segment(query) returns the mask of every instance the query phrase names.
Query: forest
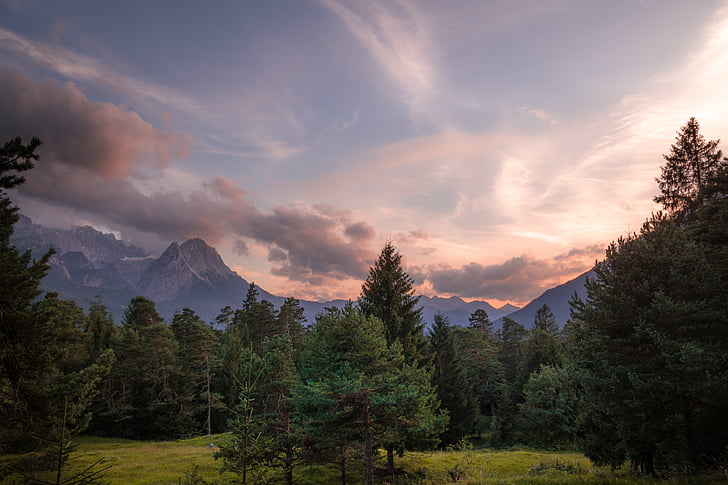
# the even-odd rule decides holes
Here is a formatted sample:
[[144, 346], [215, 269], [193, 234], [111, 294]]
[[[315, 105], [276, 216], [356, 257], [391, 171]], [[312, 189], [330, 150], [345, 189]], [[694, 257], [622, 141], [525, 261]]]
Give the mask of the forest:
[[[484, 310], [471, 313], [468, 327], [453, 326], [441, 315], [423, 323], [411, 277], [404, 271], [401, 253], [388, 241], [371, 267], [358, 299], [342, 309], [329, 308], [308, 323], [295, 297], [278, 307], [260, 298], [253, 283], [239, 308], [223, 307], [214, 321], [205, 322], [187, 307], [165, 323], [150, 300], [137, 296], [130, 301], [120, 322], [115, 322], [99, 298], [86, 310], [52, 292], [41, 296], [40, 285], [54, 250], [37, 260], [9, 243], [18, 212], [8, 191], [24, 182], [22, 172], [33, 169], [40, 140], [9, 140], [0, 151], [0, 449], [4, 454], [49, 451], [58, 466], [73, 454], [66, 441], [79, 434], [140, 440], [176, 439], [228, 433], [214, 454], [221, 469], [237, 474], [241, 483], [294, 483], [294, 470], [306, 462], [336, 467], [343, 485], [352, 469], [361, 470], [368, 485], [384, 477], [395, 481], [405, 452], [476, 446], [501, 449], [518, 445], [547, 450], [579, 450], [595, 465], [616, 468], [626, 466], [641, 474], [660, 477], [719, 469], [728, 463], [728, 162], [716, 140], [706, 140], [693, 117], [677, 133], [657, 179], [661, 211], [650, 215], [638, 233], [624, 235], [608, 246], [587, 286], [586, 299], [572, 298], [570, 321], [560, 329], [547, 306], [540, 308], [530, 329], [506, 317], [497, 331]], [[0, 469], [0, 479], [20, 469], [15, 465]], [[91, 472], [74, 483], [91, 483], [99, 477]]]

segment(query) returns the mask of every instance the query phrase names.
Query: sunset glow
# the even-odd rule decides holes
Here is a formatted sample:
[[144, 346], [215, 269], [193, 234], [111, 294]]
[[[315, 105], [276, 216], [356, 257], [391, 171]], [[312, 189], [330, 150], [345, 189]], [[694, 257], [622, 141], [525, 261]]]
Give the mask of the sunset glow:
[[637, 229], [655, 208], [656, 176], [677, 130], [694, 115], [707, 139], [728, 138], [728, 3], [720, 1], [514, 2], [351, 1], [223, 2], [19, 2], [0, 0], [0, 136], [41, 137], [40, 162], [11, 197], [34, 222], [57, 227], [89, 223], [159, 255], [170, 242], [199, 236], [217, 248], [228, 266], [270, 292], [305, 299], [356, 299], [369, 267], [386, 241], [393, 240], [421, 293], [520, 305], [589, 269], [612, 240]]

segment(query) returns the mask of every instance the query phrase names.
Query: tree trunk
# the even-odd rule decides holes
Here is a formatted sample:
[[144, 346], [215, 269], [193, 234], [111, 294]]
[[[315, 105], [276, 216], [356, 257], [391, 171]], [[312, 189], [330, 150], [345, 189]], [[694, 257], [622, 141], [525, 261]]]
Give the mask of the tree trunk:
[[394, 451], [394, 446], [390, 445], [387, 449], [387, 470], [388, 474], [392, 477], [393, 483], [395, 479]]
[[210, 385], [211, 383], [210, 372], [210, 368], [209, 357], [208, 352], [205, 352], [206, 370], [206, 379], [207, 401], [207, 437], [211, 436], [211, 389]]
[[365, 481], [366, 485], [372, 485], [373, 483], [372, 451], [372, 442], [370, 424], [369, 406], [368, 397], [365, 397], [364, 408], [364, 424], [365, 446]]
[[697, 444], [692, 417], [692, 413], [689, 409], [683, 412], [686, 428], [686, 438], [688, 451], [690, 459], [693, 465], [696, 465], [698, 460]]
[[341, 485], [346, 485], [346, 468], [345, 447], [341, 445], [340, 471], [341, 481]]

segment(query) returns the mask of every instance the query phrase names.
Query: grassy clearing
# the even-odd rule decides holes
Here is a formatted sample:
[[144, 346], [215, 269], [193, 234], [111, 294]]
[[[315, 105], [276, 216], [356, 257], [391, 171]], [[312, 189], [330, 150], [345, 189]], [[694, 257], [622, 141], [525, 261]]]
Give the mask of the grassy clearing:
[[[593, 467], [583, 455], [575, 452], [555, 452], [520, 450], [503, 451], [487, 450], [474, 450], [462, 452], [449, 451], [422, 453], [409, 453], [395, 462], [406, 474], [397, 478], [397, 484], [434, 484], [456, 483], [469, 485], [484, 484], [514, 484], [518, 485], [575, 484], [595, 485], [600, 484], [709, 484], [728, 483], [728, 477], [720, 474], [670, 478], [665, 480], [657, 480], [633, 475], [626, 470], [615, 471]], [[220, 462], [213, 460], [210, 443], [218, 444], [226, 439], [224, 434], [216, 436], [169, 442], [146, 442], [88, 437], [77, 439], [80, 445], [73, 462], [75, 467], [82, 467], [102, 458], [113, 467], [104, 474], [103, 481], [110, 485], [123, 485], [218, 484], [223, 485], [237, 483], [238, 476], [229, 473], [219, 474]], [[304, 485], [339, 483], [339, 473], [336, 468], [319, 465], [299, 466], [294, 477], [297, 484]], [[362, 471], [353, 462], [349, 472], [349, 483], [363, 483]], [[189, 480], [192, 469], [205, 482]], [[3, 463], [18, 457], [7, 456], [0, 459]], [[380, 455], [378, 466], [383, 469], [384, 457]], [[4, 483], [13, 484], [13, 477], [6, 477]], [[388, 483], [387, 478], [379, 478], [378, 483]]]

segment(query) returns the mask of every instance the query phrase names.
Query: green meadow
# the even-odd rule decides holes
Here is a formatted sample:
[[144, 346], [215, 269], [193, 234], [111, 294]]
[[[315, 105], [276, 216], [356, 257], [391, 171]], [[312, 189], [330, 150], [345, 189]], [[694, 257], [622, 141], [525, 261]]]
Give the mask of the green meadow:
[[[515, 484], [520, 485], [535, 484], [723, 484], [728, 483], [728, 473], [723, 469], [710, 474], [663, 477], [659, 479], [635, 475], [627, 469], [612, 470], [592, 466], [584, 456], [577, 452], [558, 452], [521, 449], [503, 450], [478, 449], [465, 451], [408, 452], [396, 461], [398, 472], [396, 484]], [[156, 442], [88, 437], [77, 438], [78, 448], [72, 456], [70, 472], [89, 465], [101, 459], [111, 467], [103, 475], [101, 482], [110, 485], [203, 485], [239, 483], [239, 476], [228, 472], [220, 474], [221, 463], [212, 457], [219, 444], [228, 438], [226, 434], [184, 440]], [[293, 482], [304, 485], [340, 483], [339, 471], [335, 466], [305, 465], [297, 467]], [[363, 483], [363, 463], [352, 461], [347, 471], [349, 484]], [[5, 465], [21, 458], [25, 455], [7, 455], [0, 458], [0, 464]], [[263, 483], [282, 483], [270, 469]], [[3, 483], [22, 483], [19, 475], [6, 476]], [[392, 483], [390, 478], [379, 473], [376, 483], [385, 484]], [[384, 455], [379, 453], [378, 472], [384, 470]], [[54, 480], [56, 475], [50, 473], [37, 476], [42, 479]]]

